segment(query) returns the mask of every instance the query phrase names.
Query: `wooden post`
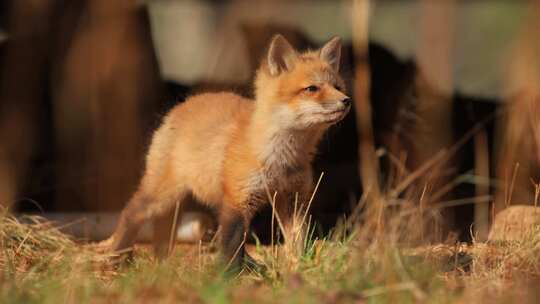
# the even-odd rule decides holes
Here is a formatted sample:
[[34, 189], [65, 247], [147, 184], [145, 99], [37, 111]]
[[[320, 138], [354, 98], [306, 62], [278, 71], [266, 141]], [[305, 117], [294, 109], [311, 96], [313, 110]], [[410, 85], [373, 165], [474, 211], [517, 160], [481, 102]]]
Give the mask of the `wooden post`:
[[[476, 189], [475, 193], [476, 197], [480, 198], [489, 195], [490, 187], [489, 181], [490, 177], [490, 173], [489, 166], [490, 166], [489, 149], [486, 130], [483, 127], [474, 138], [475, 164], [475, 176], [480, 179], [475, 185]], [[474, 225], [476, 237], [476, 241], [484, 241], [487, 239], [489, 231], [489, 212], [490, 214], [489, 202], [478, 201], [475, 202], [474, 215]]]
[[55, 72], [54, 109], [56, 134], [58, 145], [58, 187], [57, 210], [110, 211], [120, 209], [135, 189], [143, 169], [145, 144], [150, 133], [145, 131], [148, 121], [158, 119], [153, 114], [157, 101], [163, 93], [157, 63], [152, 45], [148, 17], [143, 6], [135, 0], [87, 0], [81, 17], [77, 21], [77, 31], [73, 33], [61, 62], [57, 63]]
[[[455, 0], [443, 0], [439, 1], [425, 0], [419, 0], [419, 23], [416, 56], [419, 67], [419, 71], [416, 81], [416, 86], [418, 95], [417, 112], [420, 121], [415, 128], [415, 148], [412, 156], [413, 169], [420, 167], [443, 149], [450, 147], [452, 143], [452, 70], [454, 39]], [[436, 189], [448, 183], [448, 176], [443, 176], [448, 166], [448, 162], [441, 160], [421, 181], [421, 185], [427, 185], [427, 189]], [[435, 227], [427, 228], [437, 234], [437, 230], [442, 229], [442, 237], [450, 230], [453, 224], [453, 211], [446, 209], [434, 223]], [[429, 191], [427, 197], [429, 202]]]
[[353, 6], [353, 45], [355, 53], [356, 63], [356, 70], [354, 82], [354, 90], [355, 112], [359, 137], [359, 154], [360, 164], [359, 171], [362, 183], [363, 191], [375, 197], [380, 196], [379, 172], [378, 160], [375, 153], [373, 137], [372, 122], [372, 111], [370, 101], [370, 70], [368, 58], [369, 20], [369, 0], [355, 0]]

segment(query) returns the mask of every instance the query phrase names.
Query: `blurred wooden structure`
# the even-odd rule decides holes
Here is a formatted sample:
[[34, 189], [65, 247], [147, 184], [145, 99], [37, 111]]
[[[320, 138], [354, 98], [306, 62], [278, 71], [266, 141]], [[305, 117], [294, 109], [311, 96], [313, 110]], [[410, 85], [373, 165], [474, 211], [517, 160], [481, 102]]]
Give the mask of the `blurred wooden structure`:
[[[53, 82], [55, 86], [53, 96], [58, 159], [58, 188], [63, 190], [58, 192], [56, 200], [58, 210], [71, 210], [76, 202], [89, 211], [108, 211], [120, 209], [134, 190], [143, 169], [145, 148], [149, 135], [148, 129], [150, 113], [155, 112], [159, 98], [165, 98], [154, 52], [146, 10], [137, 1], [125, 0], [119, 1], [91, 0], [86, 2], [83, 10], [75, 21], [77, 26], [71, 37], [61, 37], [69, 40], [69, 47], [63, 49], [55, 68]], [[64, 22], [65, 27], [74, 26], [69, 19]]]
[[529, 4], [528, 15], [523, 24], [520, 31], [513, 44], [512, 50], [507, 62], [506, 85], [505, 89], [506, 99], [505, 117], [499, 121], [498, 132], [500, 139], [498, 145], [500, 149], [497, 164], [497, 177], [499, 184], [496, 190], [494, 214], [513, 204], [533, 204], [535, 199], [535, 183], [540, 183], [540, 44], [540, 37], [537, 32], [540, 27], [540, 2], [531, 0]]
[[40, 139], [36, 131], [45, 118], [42, 112], [40, 101], [46, 93], [46, 67], [49, 57], [49, 44], [52, 26], [51, 21], [54, 14], [53, 6], [54, 2], [47, 0], [35, 0], [31, 1], [11, 1], [9, 7], [4, 3], [2, 8], [7, 10], [2, 14], [7, 17], [6, 25], [9, 30], [10, 39], [2, 45], [3, 50], [0, 75], [0, 206], [10, 207], [18, 201], [18, 195], [27, 174], [29, 164]]
[[63, 211], [78, 210], [116, 210], [121, 208], [135, 187], [142, 168], [145, 143], [148, 137], [149, 122], [160, 98], [165, 97], [150, 34], [148, 17], [145, 8], [134, 0], [109, 1], [103, 0], [90, 0], [67, 4], [60, 1], [10, 1], [7, 6], [9, 39], [2, 64], [0, 115], [0, 202], [9, 206], [18, 200], [18, 192], [24, 184], [29, 165], [39, 155], [56, 153], [52, 176], [56, 176], [56, 208]]

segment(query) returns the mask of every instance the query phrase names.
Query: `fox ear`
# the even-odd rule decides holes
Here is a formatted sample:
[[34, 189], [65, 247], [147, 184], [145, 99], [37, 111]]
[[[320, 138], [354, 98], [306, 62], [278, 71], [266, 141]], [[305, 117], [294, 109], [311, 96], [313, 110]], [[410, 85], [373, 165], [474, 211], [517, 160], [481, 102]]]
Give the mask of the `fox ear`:
[[333, 69], [337, 72], [339, 72], [341, 54], [342, 42], [340, 37], [335, 36], [324, 45], [320, 50], [320, 58], [328, 62]]
[[269, 48], [267, 58], [269, 70], [272, 76], [276, 76], [283, 72], [291, 70], [293, 68], [295, 59], [297, 58], [297, 53], [295, 50], [283, 36], [278, 34], [273, 37]]

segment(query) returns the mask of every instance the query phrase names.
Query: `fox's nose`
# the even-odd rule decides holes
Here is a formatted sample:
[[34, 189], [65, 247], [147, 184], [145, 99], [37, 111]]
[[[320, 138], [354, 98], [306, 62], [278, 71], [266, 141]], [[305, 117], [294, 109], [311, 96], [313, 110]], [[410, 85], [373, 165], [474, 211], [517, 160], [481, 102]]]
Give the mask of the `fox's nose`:
[[351, 105], [351, 102], [352, 104], [351, 98], [348, 97], [346, 98], [341, 101], [344, 105], [345, 106], [347, 107]]

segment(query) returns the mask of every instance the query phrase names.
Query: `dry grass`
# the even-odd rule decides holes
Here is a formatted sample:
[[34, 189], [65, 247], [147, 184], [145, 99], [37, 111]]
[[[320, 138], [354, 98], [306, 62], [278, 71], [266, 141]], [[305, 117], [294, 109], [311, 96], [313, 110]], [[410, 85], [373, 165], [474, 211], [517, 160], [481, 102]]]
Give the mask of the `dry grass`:
[[89, 247], [78, 244], [60, 232], [53, 225], [35, 217], [25, 218], [24, 224], [4, 213], [1, 218], [0, 298], [11, 303], [136, 302], [140, 303], [155, 302], [232, 303], [314, 302], [319, 303], [411, 302], [473, 303], [535, 300], [538, 295], [534, 285], [540, 277], [540, 229], [534, 230], [524, 241], [505, 244], [449, 244], [418, 246], [421, 235], [418, 225], [413, 225], [421, 214], [410, 211], [384, 215], [384, 225], [375, 235], [364, 227], [374, 227], [364, 222], [361, 226], [346, 222], [328, 238], [316, 240], [306, 237], [305, 250], [298, 257], [275, 246], [249, 246], [249, 250], [267, 269], [263, 271], [247, 270], [234, 277], [224, 274], [215, 263], [215, 250], [208, 244], [177, 246], [171, 257], [165, 261], [156, 261], [145, 247], [137, 247], [132, 262], [126, 265], [114, 267], [108, 262], [111, 257], [94, 251]]

